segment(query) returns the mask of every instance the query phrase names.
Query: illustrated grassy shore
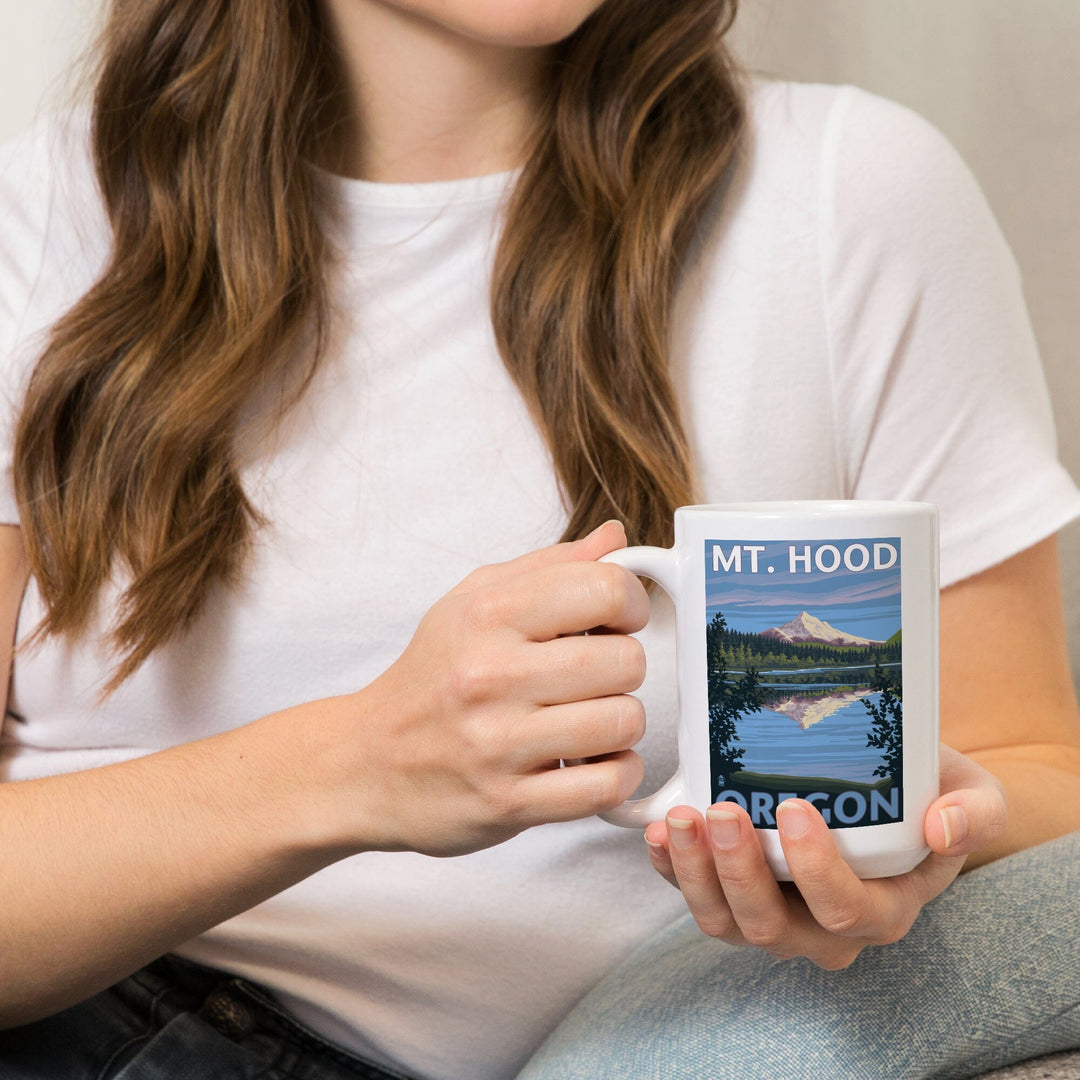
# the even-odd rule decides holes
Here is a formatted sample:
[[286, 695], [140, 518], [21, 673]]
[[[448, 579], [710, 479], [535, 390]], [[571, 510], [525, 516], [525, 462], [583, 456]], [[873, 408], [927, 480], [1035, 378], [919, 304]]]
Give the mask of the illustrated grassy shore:
[[791, 777], [772, 774], [764, 774], [738, 770], [730, 774], [725, 790], [734, 790], [742, 794], [748, 794], [753, 791], [793, 794], [801, 798], [813, 793], [839, 794], [845, 792], [859, 792], [868, 798], [872, 791], [885, 792], [893, 785], [893, 779], [886, 777], [872, 784], [822, 777]]

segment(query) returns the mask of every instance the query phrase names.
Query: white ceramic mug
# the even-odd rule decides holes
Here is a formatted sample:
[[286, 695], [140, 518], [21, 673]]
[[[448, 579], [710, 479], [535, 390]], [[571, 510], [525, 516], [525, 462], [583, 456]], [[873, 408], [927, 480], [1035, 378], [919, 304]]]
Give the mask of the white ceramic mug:
[[816, 805], [832, 829], [840, 853], [861, 878], [906, 873], [926, 856], [923, 816], [938, 793], [938, 540], [936, 507], [926, 503], [871, 501], [798, 501], [691, 506], [676, 510], [674, 548], [630, 547], [605, 558], [660, 584], [675, 603], [679, 709], [678, 772], [656, 794], [628, 802], [603, 816], [614, 824], [642, 828], [682, 803], [703, 809], [717, 801], [735, 801], [748, 810], [771, 869], [779, 880], [791, 880], [775, 827], [775, 806], [786, 797], [801, 797]]

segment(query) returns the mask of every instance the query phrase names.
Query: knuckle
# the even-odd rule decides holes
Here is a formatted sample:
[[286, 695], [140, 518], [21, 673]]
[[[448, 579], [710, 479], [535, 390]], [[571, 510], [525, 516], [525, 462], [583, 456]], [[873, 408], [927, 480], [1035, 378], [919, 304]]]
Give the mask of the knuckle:
[[474, 654], [463, 658], [452, 667], [449, 680], [451, 693], [455, 700], [466, 706], [473, 706], [496, 697], [503, 678], [503, 668], [484, 656]]
[[627, 609], [623, 616], [627, 621], [628, 631], [634, 633], [644, 629], [649, 622], [651, 607], [648, 592], [638, 577], [628, 572]]
[[612, 809], [620, 804], [634, 792], [640, 782], [643, 774], [643, 767], [640, 757], [631, 751], [624, 751], [617, 757], [610, 759], [601, 767], [594, 769], [594, 798], [598, 807], [604, 810]]
[[795, 877], [798, 891], [805, 895], [816, 894], [830, 896], [835, 892], [835, 866], [819, 852], [806, 852], [795, 868]]
[[695, 915], [695, 921], [702, 933], [712, 938], [723, 939], [731, 935], [734, 928], [734, 923], [731, 917], [722, 913], [705, 913]]
[[751, 895], [760, 887], [760, 878], [755, 869], [747, 865], [738, 865], [724, 868], [721, 875], [724, 891], [734, 895]]
[[645, 773], [644, 763], [642, 757], [632, 750], [624, 751], [624, 790], [623, 799], [630, 798], [643, 782]]
[[820, 925], [829, 933], [842, 937], [857, 935], [863, 930], [866, 924], [866, 917], [864, 912], [858, 909], [844, 906], [835, 909], [823, 914], [819, 921]]
[[509, 734], [507, 724], [500, 718], [492, 716], [482, 710], [465, 727], [462, 740], [462, 748], [468, 760], [474, 762], [478, 768], [491, 772], [502, 769], [512, 754], [512, 741]]
[[615, 639], [619, 641], [618, 648], [617, 662], [621, 685], [627, 690], [637, 690], [644, 681], [646, 673], [646, 658], [644, 649], [639, 640], [626, 636]]
[[884, 926], [880, 933], [875, 936], [875, 943], [884, 945], [893, 944], [905, 937], [910, 930], [914, 922], [914, 916], [910, 917], [899, 917], [892, 920]]
[[465, 621], [467, 630], [473, 632], [486, 632], [500, 625], [505, 621], [506, 604], [502, 591], [491, 588], [479, 588], [469, 595], [465, 608]]
[[628, 602], [628, 573], [620, 567], [609, 563], [595, 563], [596, 572], [592, 576], [592, 599], [601, 625], [614, 621], [625, 609]]
[[484, 798], [488, 819], [496, 824], [503, 826], [517, 824], [525, 808], [523, 800], [517, 786], [509, 782], [491, 784], [484, 792]]
[[617, 736], [620, 747], [630, 747], [639, 742], [645, 733], [645, 708], [639, 699], [625, 694], [617, 699], [616, 712], [616, 724]]
[[770, 952], [783, 952], [788, 938], [787, 928], [783, 923], [776, 921], [760, 921], [741, 927], [742, 934], [749, 943]]
[[485, 565], [477, 568], [467, 574], [460, 584], [460, 588], [464, 590], [471, 591], [485, 588], [489, 585], [493, 578], [494, 572], [492, 567]]
[[618, 774], [615, 769], [595, 769], [593, 797], [596, 805], [605, 810], [613, 809], [623, 801], [622, 787]]

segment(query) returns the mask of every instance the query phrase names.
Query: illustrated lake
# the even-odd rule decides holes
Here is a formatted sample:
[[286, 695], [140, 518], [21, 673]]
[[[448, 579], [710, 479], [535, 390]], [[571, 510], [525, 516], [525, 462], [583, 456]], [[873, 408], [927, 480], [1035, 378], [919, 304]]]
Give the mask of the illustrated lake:
[[[837, 711], [804, 729], [790, 717], [765, 708], [758, 712], [740, 716], [737, 722], [738, 744], [744, 751], [741, 767], [744, 771], [794, 776], [821, 776], [872, 784], [881, 778], [874, 776], [874, 769], [883, 763], [880, 751], [867, 746], [867, 734], [871, 729], [872, 719], [863, 702], [877, 703], [881, 697], [881, 693], [873, 693], [840, 707]], [[796, 694], [799, 687], [791, 686]]]

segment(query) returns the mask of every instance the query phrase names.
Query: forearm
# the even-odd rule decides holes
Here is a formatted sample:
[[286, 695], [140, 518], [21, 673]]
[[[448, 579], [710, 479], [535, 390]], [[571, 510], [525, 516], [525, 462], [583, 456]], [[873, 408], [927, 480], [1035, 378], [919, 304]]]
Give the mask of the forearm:
[[50, 1014], [94, 993], [171, 948], [271, 896], [346, 853], [321, 834], [313, 778], [324, 750], [319, 744], [323, 715], [333, 705], [321, 702], [277, 714], [235, 730], [121, 764], [51, 778], [0, 785], [0, 1024], [7, 1027]]
[[[289, 709], [224, 734], [115, 766], [37, 781], [0, 784], [0, 1024], [18, 1024], [86, 997], [166, 951], [347, 855], [373, 849], [447, 856], [466, 854], [501, 842], [534, 825], [587, 817], [624, 802], [641, 781], [640, 759], [630, 749], [643, 734], [643, 712], [632, 694], [644, 678], [644, 654], [632, 637], [647, 621], [649, 598], [629, 571], [596, 560], [626, 542], [621, 526], [604, 525], [582, 540], [552, 547], [476, 571], [429, 609], [399, 660], [362, 691]], [[572, 770], [554, 767], [562, 757], [592, 759]], [[611, 632], [584, 636], [579, 631], [602, 626]]]
[[1080, 830], [1080, 749], [1069, 745], [1035, 744], [1019, 747], [1005, 747], [969, 752], [969, 756], [997, 777], [1005, 788], [1009, 809], [1006, 830], [1001, 840], [990, 848], [969, 857], [966, 870], [1076, 830]]

